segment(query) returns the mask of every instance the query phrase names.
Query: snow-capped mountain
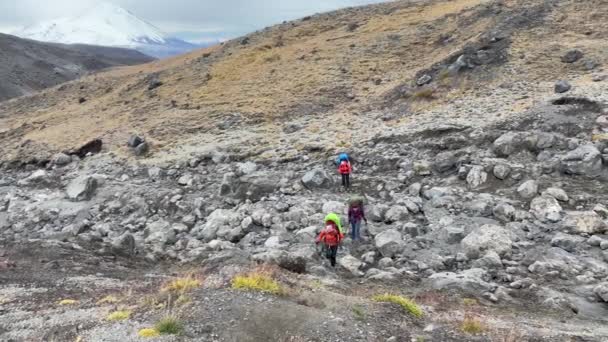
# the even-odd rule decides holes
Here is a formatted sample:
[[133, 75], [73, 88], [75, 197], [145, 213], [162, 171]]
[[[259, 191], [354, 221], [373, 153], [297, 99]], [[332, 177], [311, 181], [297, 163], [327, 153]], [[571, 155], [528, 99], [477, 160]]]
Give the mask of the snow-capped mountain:
[[156, 27], [149, 23], [139, 18], [127, 10], [111, 3], [103, 2], [77, 16], [57, 19], [27, 27], [13, 34], [20, 37], [41, 41], [68, 44], [83, 44], [131, 48], [155, 57], [165, 57], [187, 52], [201, 47], [176, 38], [169, 37]]

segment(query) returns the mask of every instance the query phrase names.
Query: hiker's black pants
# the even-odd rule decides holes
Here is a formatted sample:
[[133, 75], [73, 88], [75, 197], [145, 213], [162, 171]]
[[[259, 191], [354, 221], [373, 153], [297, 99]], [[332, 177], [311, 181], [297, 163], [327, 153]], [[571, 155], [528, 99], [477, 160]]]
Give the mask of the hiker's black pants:
[[330, 261], [332, 267], [335, 267], [336, 263], [336, 255], [337, 257], [338, 246], [327, 246], [326, 252], [326, 256]]
[[342, 186], [346, 187], [344, 188], [349, 188], [350, 186], [350, 174], [342, 174]]

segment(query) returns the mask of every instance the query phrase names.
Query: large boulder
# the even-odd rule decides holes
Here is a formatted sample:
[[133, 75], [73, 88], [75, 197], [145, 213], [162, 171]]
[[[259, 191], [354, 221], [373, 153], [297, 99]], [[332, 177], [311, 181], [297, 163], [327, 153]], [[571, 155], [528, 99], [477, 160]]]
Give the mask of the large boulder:
[[478, 296], [486, 292], [493, 292], [497, 285], [488, 282], [489, 276], [485, 270], [478, 268], [472, 268], [458, 273], [446, 272], [436, 273], [430, 276], [429, 279], [431, 288], [438, 290], [454, 290], [468, 294]]
[[88, 176], [80, 176], [70, 182], [66, 189], [67, 198], [73, 201], [86, 201], [91, 199], [94, 193], [97, 188], [97, 181], [94, 177]]
[[177, 237], [175, 232], [167, 221], [163, 220], [159, 220], [147, 224], [144, 231], [145, 243], [158, 246], [171, 245], [177, 241]]
[[365, 274], [360, 270], [363, 266], [363, 262], [351, 255], [346, 255], [338, 259], [338, 264], [342, 267], [347, 270], [353, 275], [359, 277], [363, 276]]
[[539, 220], [543, 222], [557, 222], [561, 220], [562, 214], [562, 208], [554, 197], [546, 195], [542, 195], [535, 198], [531, 201], [530, 208], [530, 212]]
[[383, 257], [392, 257], [397, 254], [403, 251], [404, 245], [403, 236], [399, 231], [392, 229], [381, 232], [376, 236], [374, 241], [377, 248]]
[[528, 199], [530, 199], [538, 195], [538, 191], [539, 187], [538, 182], [534, 180], [528, 180], [523, 183], [518, 187], [517, 191], [519, 195], [523, 198]]
[[493, 169], [493, 173], [496, 178], [501, 180], [505, 180], [509, 175], [511, 172], [511, 167], [505, 164], [496, 164]]
[[276, 264], [280, 267], [295, 273], [306, 273], [307, 260], [305, 257], [296, 253], [287, 252], [282, 250], [273, 249], [269, 251], [253, 255], [252, 258], [255, 261], [259, 262]]
[[507, 132], [494, 141], [493, 145], [493, 149], [496, 154], [502, 157], [506, 157], [519, 151], [520, 147], [521, 149], [522, 141], [521, 135], [517, 132]]
[[280, 188], [280, 183], [276, 180], [280, 179], [280, 175], [261, 171], [256, 171], [237, 178], [234, 173], [229, 173], [225, 175], [220, 188], [220, 193], [222, 196], [226, 196], [241, 200], [247, 200], [258, 201], [264, 197], [273, 193]]
[[603, 164], [601, 152], [593, 145], [588, 144], [580, 146], [574, 150], [567, 153], [560, 158], [561, 168], [563, 172], [567, 174], [580, 175], [591, 177], [597, 177], [602, 171]]
[[558, 201], [567, 202], [569, 201], [569, 197], [565, 191], [563, 189], [555, 187], [551, 187], [542, 192], [543, 195], [548, 195], [558, 200]]
[[325, 188], [329, 186], [333, 183], [333, 179], [325, 170], [319, 169], [315, 169], [310, 171], [309, 171], [302, 177], [301, 181], [304, 186], [308, 189], [321, 188]]
[[208, 216], [204, 225], [195, 227], [191, 233], [196, 236], [196, 237], [205, 241], [210, 241], [216, 238], [219, 230], [225, 228], [228, 230], [239, 227], [243, 219], [242, 215], [231, 210], [223, 209], [217, 209]]
[[461, 241], [461, 245], [468, 257], [472, 259], [478, 258], [482, 254], [488, 251], [494, 251], [501, 256], [508, 254], [511, 250], [512, 246], [512, 241], [507, 230], [501, 226], [493, 225], [485, 225], [475, 229]]
[[509, 222], [513, 221], [515, 217], [516, 209], [511, 205], [507, 203], [499, 203], [493, 210], [493, 215], [499, 220], [503, 222]]
[[466, 178], [466, 180], [471, 189], [475, 189], [479, 187], [484, 184], [487, 180], [488, 174], [487, 174], [482, 166], [477, 165], [472, 167], [468, 174]]
[[567, 234], [559, 233], [551, 239], [551, 245], [562, 249], [568, 252], [574, 252], [577, 246], [582, 243], [586, 241], [586, 239], [582, 237], [578, 236], [571, 235]]
[[122, 235], [114, 239], [111, 243], [111, 249], [113, 253], [118, 255], [125, 256], [129, 257], [135, 255], [136, 251], [136, 244], [134, 236], [127, 232]]
[[607, 231], [608, 227], [600, 215], [594, 211], [582, 211], [580, 212], [567, 212], [564, 217], [562, 225], [565, 231], [575, 234], [601, 234]]
[[384, 219], [385, 217], [385, 222], [390, 224], [393, 223], [397, 222], [402, 221], [408, 218], [409, 214], [407, 207], [398, 205], [391, 207], [386, 213]]
[[594, 288], [594, 292], [597, 296], [598, 298], [604, 302], [608, 303], [608, 282], [606, 282], [598, 285]]
[[51, 162], [53, 165], [60, 166], [64, 166], [71, 163], [72, 159], [72, 157], [71, 156], [64, 153], [60, 153], [56, 154], [52, 157]]

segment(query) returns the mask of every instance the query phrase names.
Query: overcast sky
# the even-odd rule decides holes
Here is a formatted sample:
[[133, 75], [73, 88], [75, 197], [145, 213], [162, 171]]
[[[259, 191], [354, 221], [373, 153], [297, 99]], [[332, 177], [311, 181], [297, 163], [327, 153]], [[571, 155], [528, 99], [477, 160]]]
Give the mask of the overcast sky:
[[[148, 21], [166, 32], [182, 38], [197, 41], [218, 38], [229, 38], [253, 31], [285, 20], [289, 20], [320, 12], [328, 11], [339, 8], [381, 2], [386, 0], [170, 0], [106, 0], [110, 2], [122, 6], [144, 20]], [[95, 5], [100, 1], [90, 0], [0, 0], [0, 32], [10, 33], [25, 26], [46, 20], [75, 15]]]

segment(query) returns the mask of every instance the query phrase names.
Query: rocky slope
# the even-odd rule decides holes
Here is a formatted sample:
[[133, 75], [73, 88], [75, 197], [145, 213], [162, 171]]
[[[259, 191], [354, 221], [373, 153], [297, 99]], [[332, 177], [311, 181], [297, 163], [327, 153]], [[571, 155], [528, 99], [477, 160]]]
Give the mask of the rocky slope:
[[[29, 102], [15, 100], [1, 105], [3, 173], [0, 178], [0, 230], [3, 242], [0, 295], [9, 309], [0, 313], [0, 339], [138, 340], [137, 330], [150, 325], [170, 309], [186, 326], [180, 340], [241, 341], [606, 341], [608, 337], [608, 199], [605, 182], [608, 177], [608, 108], [604, 81], [606, 4], [597, 0], [594, 13], [585, 12], [577, 1], [463, 1], [399, 2], [329, 13], [277, 26], [219, 47], [172, 60], [101, 74], [31, 98]], [[362, 242], [345, 241], [335, 271], [320, 257], [312, 242], [326, 212], [345, 213], [345, 202], [354, 193], [367, 197], [369, 221]], [[272, 269], [273, 277], [290, 290], [283, 296], [244, 292], [229, 288], [233, 276], [255, 270], [258, 265]], [[150, 308], [150, 299], [168, 281], [188, 273], [202, 280], [185, 300], [168, 299], [165, 306]], [[386, 291], [415, 298], [426, 314], [415, 319], [394, 307], [374, 302], [372, 296]], [[346, 193], [338, 186], [333, 158], [344, 149], [354, 158], [354, 188]], [[130, 309], [134, 315], [124, 322], [100, 321], [110, 310]], [[97, 301], [110, 293], [121, 297], [115, 304]], [[37, 319], [22, 320], [33, 312], [45, 318], [45, 329]], [[57, 302], [68, 297], [79, 301], [69, 308]], [[84, 104], [73, 103], [82, 95], [88, 99]], [[482, 327], [472, 332], [471, 321]]]
[[4, 34], [0, 34], [0, 76], [2, 80], [0, 87], [0, 101], [24, 95], [29, 95], [36, 92], [86, 75], [92, 72], [116, 66], [132, 65], [150, 62], [152, 58], [133, 50], [85, 45], [67, 45], [43, 43]]

